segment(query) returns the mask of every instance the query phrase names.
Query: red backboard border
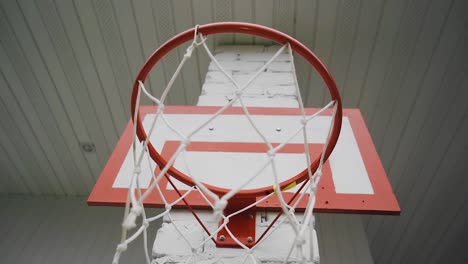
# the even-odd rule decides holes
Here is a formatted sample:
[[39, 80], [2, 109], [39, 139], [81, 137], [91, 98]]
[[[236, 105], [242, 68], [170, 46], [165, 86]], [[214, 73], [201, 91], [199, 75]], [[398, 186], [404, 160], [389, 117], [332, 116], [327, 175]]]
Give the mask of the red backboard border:
[[[394, 215], [400, 215], [400, 208], [372, 140], [359, 109], [343, 109], [343, 116], [349, 119], [354, 134], [359, 148], [373, 188], [375, 194], [343, 194], [335, 193], [329, 165], [325, 162], [324, 174], [319, 185], [314, 213], [340, 213], [363, 214]], [[130, 120], [108, 161], [87, 201], [88, 205], [99, 206], [124, 206], [127, 198], [127, 188], [113, 188], [112, 185], [131, 146], [132, 140], [132, 129], [133, 125]], [[202, 106], [166, 106], [165, 113], [170, 114], [214, 114], [220, 107]], [[283, 108], [271, 108], [249, 107], [249, 112], [253, 115], [300, 115], [299, 109]], [[154, 191], [145, 202], [146, 207], [164, 207], [164, 204]], [[274, 196], [257, 206], [270, 211], [279, 210], [279, 205]], [[188, 199], [195, 209], [204, 209], [208, 208], [204, 201], [195, 194]], [[167, 194], [166, 198], [170, 201], [179, 198], [174, 190], [165, 190], [167, 179], [159, 182]], [[190, 145], [188, 150], [197, 151], [206, 151], [208, 145], [197, 142]], [[139, 109], [143, 119], [146, 114], [156, 112], [156, 108], [152, 106], [143, 106]], [[243, 108], [233, 107], [226, 110], [225, 115], [243, 115]], [[168, 154], [176, 148], [178, 143], [170, 140], [164, 147], [163, 152]], [[233, 150], [232, 143], [219, 144], [215, 147]], [[291, 153], [296, 153], [303, 150], [299, 145], [297, 148], [293, 147], [285, 150]], [[319, 110], [314, 108], [306, 108], [306, 113], [311, 114]], [[257, 152], [258, 147], [253, 142], [252, 152]], [[331, 110], [327, 110], [321, 115], [331, 115]], [[298, 211], [304, 208], [305, 203], [298, 205]], [[182, 202], [175, 207], [185, 208]], [[285, 193], [286, 198], [293, 193]]]

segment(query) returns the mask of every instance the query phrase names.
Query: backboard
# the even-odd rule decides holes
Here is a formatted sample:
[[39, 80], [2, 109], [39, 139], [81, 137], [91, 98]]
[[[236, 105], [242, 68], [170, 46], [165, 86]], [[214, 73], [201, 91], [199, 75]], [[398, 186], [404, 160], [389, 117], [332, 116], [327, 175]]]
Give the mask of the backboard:
[[[332, 213], [387, 214], [400, 214], [400, 209], [359, 109], [344, 109], [341, 133], [337, 144], [332, 154], [326, 163], [316, 196], [315, 212]], [[189, 171], [203, 182], [225, 188], [232, 188], [241, 176], [255, 169], [265, 158], [266, 147], [260, 137], [251, 131], [248, 121], [240, 108], [232, 107], [215, 119], [213, 123], [193, 137], [187, 149], [186, 161], [179, 157], [174, 165], [183, 172]], [[133, 125], [130, 120], [88, 199], [88, 205], [125, 206], [133, 169], [132, 146], [132, 131]], [[249, 107], [250, 113], [270, 142], [281, 143], [287, 135], [291, 134], [300, 117], [299, 109], [283, 108], [261, 108]], [[278, 174], [285, 179], [295, 175], [306, 167], [302, 134], [295, 138], [278, 153], [277, 161]], [[166, 106], [165, 117], [180, 130], [186, 130], [213, 114], [219, 107]], [[314, 158], [319, 154], [326, 139], [332, 112], [326, 111], [310, 122], [309, 144], [311, 154]], [[155, 132], [151, 137], [154, 146], [168, 159], [180, 143], [180, 138], [161, 121], [155, 128]], [[152, 183], [152, 173], [148, 162], [142, 162], [140, 184], [141, 188], [146, 188]], [[178, 195], [166, 178], [158, 182], [164, 195], [168, 201], [178, 199]], [[263, 187], [271, 183], [271, 172], [267, 168], [258, 179], [250, 183], [247, 189]], [[140, 109], [145, 129], [148, 129], [156, 111], [154, 107], [145, 106]], [[192, 193], [186, 197], [195, 209], [209, 208], [205, 200], [197, 193]], [[146, 207], [164, 207], [164, 203], [155, 191], [145, 202]], [[271, 197], [256, 207], [272, 211], [280, 209], [275, 197]], [[183, 190], [189, 187], [173, 178], [172, 180], [179, 190]], [[306, 207], [306, 198], [298, 207], [298, 211]], [[307, 114], [312, 114], [319, 109], [306, 109]], [[286, 197], [295, 191], [296, 187], [287, 190]], [[186, 207], [181, 201], [179, 207]]]

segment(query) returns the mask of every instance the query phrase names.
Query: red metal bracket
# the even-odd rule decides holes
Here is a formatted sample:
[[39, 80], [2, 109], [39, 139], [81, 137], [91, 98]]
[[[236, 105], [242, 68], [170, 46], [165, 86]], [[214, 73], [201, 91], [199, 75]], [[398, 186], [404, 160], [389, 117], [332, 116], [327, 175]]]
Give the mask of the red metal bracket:
[[[230, 217], [227, 226], [231, 232], [243, 244], [250, 248], [255, 245], [256, 225], [256, 210], [255, 206], [234, 216]], [[256, 197], [247, 197], [245, 198], [233, 198], [227, 202], [228, 204], [223, 214], [227, 216], [242, 209], [256, 202]], [[216, 246], [221, 247], [240, 248], [241, 246], [234, 241], [225, 228], [223, 228], [218, 232], [217, 237]], [[224, 222], [221, 220], [219, 224], [220, 225]]]

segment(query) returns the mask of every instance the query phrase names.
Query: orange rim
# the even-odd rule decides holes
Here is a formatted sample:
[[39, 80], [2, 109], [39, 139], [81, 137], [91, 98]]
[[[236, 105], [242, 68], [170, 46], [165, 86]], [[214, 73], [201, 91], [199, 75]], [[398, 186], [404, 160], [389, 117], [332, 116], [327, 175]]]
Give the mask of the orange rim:
[[[205, 36], [223, 33], [236, 33], [252, 35], [269, 39], [281, 45], [290, 43], [292, 50], [304, 58], [319, 74], [324, 81], [328, 89], [332, 101], [336, 101], [336, 113], [328, 145], [325, 153], [324, 160], [326, 161], [332, 152], [337, 142], [340, 133], [342, 120], [342, 107], [341, 98], [335, 82], [330, 73], [316, 55], [304, 45], [292, 37], [281, 32], [270, 28], [254, 24], [235, 22], [222, 22], [209, 24], [190, 29], [175, 36], [159, 47], [149, 58], [143, 66], [134, 82], [131, 101], [131, 116], [134, 123], [136, 122], [138, 139], [143, 142], [147, 139], [147, 135], [144, 129], [140, 113], [138, 113], [137, 120], [133, 120], [135, 114], [139, 85], [139, 81], [145, 81], [153, 67], [167, 54], [171, 51], [184, 43], [192, 40], [196, 30]], [[268, 194], [274, 192], [273, 185], [261, 188], [242, 190], [237, 193], [235, 197], [253, 197], [263, 196]], [[188, 186], [194, 186], [195, 184], [191, 177], [171, 166], [167, 173]], [[280, 188], [283, 189], [294, 182], [298, 184], [308, 179], [308, 168], [305, 169], [293, 177], [280, 183]], [[167, 165], [167, 160], [155, 149], [151, 142], [148, 142], [148, 148], [150, 156], [158, 165], [161, 169]], [[231, 190], [202, 183], [209, 189], [213, 192], [219, 195], [223, 195]], [[310, 168], [313, 174], [317, 169], [319, 165], [322, 152], [318, 157], [312, 161]]]

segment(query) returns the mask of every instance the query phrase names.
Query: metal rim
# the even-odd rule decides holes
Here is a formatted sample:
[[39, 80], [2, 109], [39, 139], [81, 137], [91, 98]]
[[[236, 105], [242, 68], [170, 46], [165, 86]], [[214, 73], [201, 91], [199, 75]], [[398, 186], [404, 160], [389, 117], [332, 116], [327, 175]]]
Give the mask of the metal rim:
[[[206, 36], [215, 34], [226, 33], [236, 33], [252, 35], [269, 39], [281, 45], [283, 45], [289, 42], [293, 51], [303, 57], [310, 65], [314, 67], [326, 84], [332, 100], [336, 101], [336, 114], [327, 149], [326, 148], [324, 157], [326, 161], [332, 152], [337, 142], [340, 133], [342, 120], [342, 107], [341, 98], [335, 82], [330, 73], [316, 55], [304, 45], [292, 37], [274, 29], [254, 24], [235, 22], [224, 22], [208, 24], [190, 29], [175, 36], [159, 47], [149, 58], [145, 63], [136, 78], [133, 87], [131, 102], [131, 117], [134, 119], [136, 107], [139, 81], [145, 81], [153, 67], [157, 63], [167, 54], [171, 51], [184, 43], [192, 40], [196, 31]], [[263, 196], [275, 191], [272, 185], [270, 186], [254, 189], [242, 190], [237, 193], [235, 197]], [[190, 186], [194, 186], [195, 184], [191, 177], [171, 166], [168, 171], [169, 175]], [[306, 167], [302, 172], [280, 183], [281, 190], [294, 182], [298, 184], [308, 179], [308, 170]], [[148, 148], [150, 156], [161, 168], [166, 167], [167, 161], [154, 147], [151, 142], [148, 142]], [[136, 121], [132, 120], [137, 124], [137, 135], [140, 141], [145, 141], [147, 138], [139, 112]], [[230, 191], [230, 189], [222, 188], [203, 183], [208, 189], [219, 195], [223, 195]], [[319, 156], [311, 162], [311, 170], [313, 174], [319, 166], [322, 151]]]

